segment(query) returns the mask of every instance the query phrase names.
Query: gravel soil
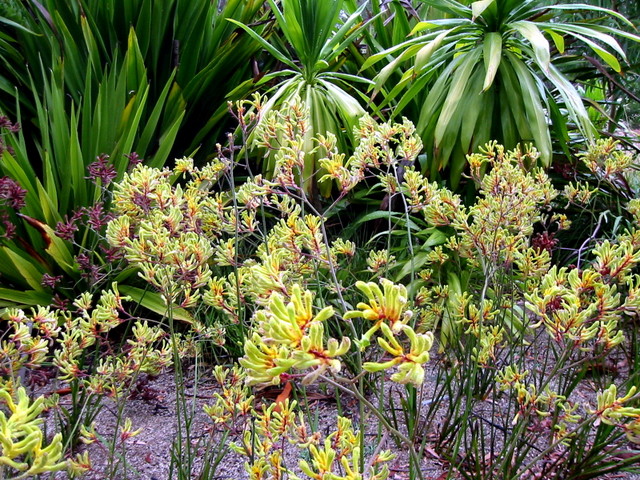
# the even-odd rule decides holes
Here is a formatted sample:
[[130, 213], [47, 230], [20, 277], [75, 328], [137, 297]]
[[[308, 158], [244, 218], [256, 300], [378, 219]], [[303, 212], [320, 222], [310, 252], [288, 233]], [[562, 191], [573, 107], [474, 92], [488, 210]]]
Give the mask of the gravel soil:
[[[176, 391], [174, 374], [169, 372], [156, 378], [145, 379], [121, 408], [110, 399], [105, 399], [103, 408], [96, 419], [96, 431], [108, 444], [113, 438], [118, 426], [118, 418], [131, 418], [134, 430], [141, 429], [139, 434], [127, 440], [125, 449], [118, 447], [112, 454], [107, 449], [96, 444], [78, 447], [78, 453], [88, 449], [92, 463], [92, 471], [82, 477], [91, 480], [113, 479], [124, 480], [171, 480], [179, 478], [175, 470], [171, 472], [171, 453], [176, 443], [177, 434]], [[212, 402], [218, 387], [210, 375], [201, 375], [196, 384], [187, 371], [185, 381], [186, 403], [190, 412], [190, 441], [194, 452], [191, 474], [181, 478], [201, 479], [202, 463], [206, 453], [205, 445], [210, 445], [211, 453], [220, 454], [230, 441], [239, 440], [239, 435], [232, 434], [221, 443], [220, 433], [215, 433], [211, 420], [204, 412], [202, 406]], [[383, 435], [380, 447], [380, 430], [376, 416], [370, 415], [365, 420], [367, 427], [365, 434], [365, 456], [372, 454], [376, 448], [393, 450], [397, 457], [389, 463], [391, 472], [389, 480], [409, 480], [408, 455], [405, 449], [399, 448], [389, 436]], [[307, 414], [316, 419], [320, 432], [329, 433], [334, 425], [339, 410], [332, 392], [317, 392], [308, 396]], [[242, 480], [250, 478], [244, 467], [247, 458], [232, 451], [227, 450], [214, 472], [205, 478], [213, 480]], [[424, 479], [443, 480], [448, 477], [449, 465], [433, 449], [429, 437], [436, 437], [435, 431], [426, 433], [426, 445], [422, 468]], [[286, 444], [284, 450], [284, 464], [297, 470], [297, 463], [304, 453], [296, 447]], [[358, 418], [357, 403], [345, 397], [340, 406], [342, 415], [351, 418], [356, 426]], [[479, 415], [491, 420], [491, 415], [499, 415], [500, 408], [489, 399], [479, 405]], [[625, 473], [599, 477], [605, 479], [640, 480], [640, 475]], [[269, 396], [268, 392], [258, 397], [258, 402], [272, 402], [277, 392]], [[426, 392], [433, 386], [434, 371], [427, 374]], [[63, 480], [67, 478], [66, 474], [58, 473], [55, 480]], [[432, 425], [432, 429], [437, 429], [440, 423], [437, 419]], [[464, 477], [454, 473], [449, 478], [456, 479]], [[375, 403], [375, 395], [371, 396], [370, 402]], [[387, 392], [388, 399], [394, 392]]]

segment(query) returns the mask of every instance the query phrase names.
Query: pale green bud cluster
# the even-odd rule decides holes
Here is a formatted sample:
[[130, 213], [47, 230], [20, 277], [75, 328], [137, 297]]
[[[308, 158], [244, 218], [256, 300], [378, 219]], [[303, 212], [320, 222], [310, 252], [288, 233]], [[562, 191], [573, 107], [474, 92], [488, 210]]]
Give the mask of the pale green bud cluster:
[[578, 412], [579, 404], [569, 401], [566, 397], [555, 392], [548, 385], [541, 394], [534, 384], [525, 382], [529, 375], [528, 371], [520, 371], [517, 365], [508, 365], [496, 375], [496, 380], [499, 390], [511, 393], [515, 399], [518, 410], [512, 421], [513, 426], [520, 421], [528, 422], [532, 416], [537, 423], [542, 423], [546, 418], [553, 417], [553, 424], [552, 437], [554, 442], [567, 444], [575, 432], [571, 430], [571, 426], [577, 424], [584, 419]]

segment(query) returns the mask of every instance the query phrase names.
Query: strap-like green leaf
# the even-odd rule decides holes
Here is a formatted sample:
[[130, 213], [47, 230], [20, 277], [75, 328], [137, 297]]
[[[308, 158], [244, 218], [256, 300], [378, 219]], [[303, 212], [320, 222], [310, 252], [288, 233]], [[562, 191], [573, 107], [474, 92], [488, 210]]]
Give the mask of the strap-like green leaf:
[[[364, 2], [350, 17], [346, 19], [339, 29], [333, 34], [329, 40], [324, 44], [320, 53], [320, 58], [326, 59], [334, 57], [342, 52], [347, 46], [351, 44], [354, 40], [366, 26], [364, 23], [357, 27], [355, 25], [361, 17], [362, 13], [367, 5]], [[372, 18], [368, 21], [371, 22]]]
[[263, 38], [251, 29], [237, 20], [229, 18], [228, 21], [236, 25], [241, 28], [246, 32], [266, 50], [278, 60], [295, 70], [299, 70], [299, 67], [286, 56], [274, 47], [268, 42]]
[[[553, 29], [557, 31], [572, 35], [586, 43], [590, 46], [594, 45], [594, 43], [589, 37], [602, 43], [610, 47], [619, 55], [626, 60], [626, 55], [623, 49], [615, 38], [610, 35], [597, 31], [596, 29], [578, 25], [562, 25], [554, 26]], [[639, 37], [637, 41], [640, 41]]]
[[480, 0], [472, 3], [471, 5], [472, 15], [472, 19], [475, 21], [476, 18], [482, 15], [482, 13], [496, 0]]
[[539, 151], [541, 155], [541, 159], [545, 166], [550, 166], [552, 155], [552, 148], [550, 134], [546, 114], [546, 106], [542, 102], [540, 89], [538, 87], [532, 74], [522, 62], [514, 60], [511, 64], [522, 87], [521, 90], [526, 115], [535, 146]]
[[159, 168], [165, 164], [173, 146], [180, 126], [184, 117], [185, 112], [181, 112], [183, 113], [175, 119], [173, 124], [162, 135], [159, 140], [159, 147], [152, 159], [147, 162], [147, 164], [156, 168]]
[[360, 70], [362, 71], [367, 69], [376, 63], [385, 58], [400, 50], [404, 49], [418, 42], [422, 42], [424, 40], [420, 38], [418, 39], [412, 39], [393, 46], [387, 49], [369, 56], [365, 61]]
[[436, 36], [433, 40], [429, 42], [425, 45], [417, 52], [414, 65], [414, 69], [416, 74], [420, 73], [434, 53], [441, 45], [444, 39], [451, 33], [452, 29], [447, 29]]
[[139, 154], [144, 156], [150, 143], [152, 137], [158, 127], [160, 117], [165, 106], [165, 103], [175, 76], [175, 69], [174, 69], [164, 86], [158, 97], [151, 113], [147, 119], [143, 130], [138, 141], [136, 143], [136, 147]]
[[[145, 290], [136, 287], [125, 285], [118, 285], [118, 289], [121, 294], [131, 297], [135, 302], [156, 313], [163, 316], [167, 316], [168, 312], [167, 306], [159, 293]], [[174, 306], [171, 310], [171, 314], [174, 319], [189, 323], [193, 322], [193, 316], [187, 311], [185, 309]]]
[[470, 91], [470, 95], [467, 96], [468, 102], [465, 107], [465, 112], [461, 120], [460, 132], [459, 136], [462, 149], [467, 154], [472, 152], [479, 142], [485, 142], [489, 140], [488, 133], [482, 138], [478, 138], [477, 133], [482, 131], [482, 127], [492, 124], [492, 110], [494, 99], [494, 89], [488, 91], [483, 91], [482, 86], [484, 78], [482, 70], [478, 68], [471, 79]]
[[583, 4], [558, 4], [556, 5], [552, 4], [550, 5], [546, 5], [535, 10], [537, 11], [549, 9], [558, 10], [562, 10], [581, 11], [579, 10], [593, 11], [606, 14], [612, 16], [625, 23], [630, 27], [635, 28], [634, 24], [628, 19], [623, 15], [613, 10], [593, 5]]
[[[7, 247], [0, 247], [9, 259], [15, 269], [28, 285], [33, 289], [40, 292], [44, 291], [41, 282], [42, 276], [45, 271], [43, 267], [34, 260], [31, 261], [24, 258], [16, 252]], [[4, 268], [8, 266], [3, 266]]]
[[450, 121], [455, 113], [461, 106], [460, 102], [464, 95], [468, 85], [468, 81], [474, 68], [476, 67], [481, 53], [481, 47], [477, 47], [472, 50], [464, 54], [464, 58], [459, 67], [455, 72], [445, 101], [434, 133], [435, 137], [434, 142], [437, 148], [440, 146]]
[[25, 26], [14, 21], [2, 16], [0, 16], [0, 24], [4, 24], [11, 27], [21, 30], [27, 33], [35, 35], [35, 32], [25, 27]]
[[423, 46], [419, 45], [412, 45], [403, 51], [400, 55], [387, 65], [381, 69], [375, 80], [374, 94], [377, 93], [386, 82], [393, 72], [399, 69], [400, 65], [405, 61], [418, 53]]
[[537, 62], [544, 71], [548, 70], [550, 62], [550, 47], [548, 42], [538, 27], [533, 22], [527, 21], [519, 21], [511, 24], [511, 27], [517, 31], [530, 42]]
[[52, 300], [52, 296], [44, 291], [28, 290], [18, 290], [6, 288], [0, 288], [0, 307], [16, 307], [18, 308], [42, 305], [49, 305]]
[[589, 139], [593, 139], [594, 133], [594, 128], [582, 101], [581, 96], [571, 82], [552, 64], [549, 69], [546, 76], [553, 84], [564, 101], [570, 116], [576, 124], [583, 135]]
[[484, 40], [483, 51], [485, 70], [485, 77], [482, 89], [483, 91], [487, 91], [491, 86], [499, 67], [502, 56], [502, 36], [496, 32], [491, 32], [486, 35]]
[[555, 32], [553, 29], [548, 28], [544, 28], [543, 30], [550, 35], [557, 49], [560, 54], [564, 54], [565, 48], [565, 44], [564, 37]]
[[[445, 99], [447, 90], [450, 85], [451, 76], [459, 67], [460, 63], [469, 57], [461, 55], [452, 60], [452, 61], [441, 73], [431, 88], [422, 106], [419, 119], [417, 125], [417, 130], [423, 132], [427, 125], [441, 107], [442, 103]], [[418, 92], [413, 85], [410, 89], [412, 96], [416, 96]], [[424, 81], [428, 80], [428, 76], [424, 76]], [[424, 83], [419, 88], [424, 88]]]
[[500, 75], [502, 87], [500, 93], [503, 98], [500, 100], [500, 123], [503, 135], [503, 143], [509, 148], [513, 148], [519, 139], [532, 139], [528, 121], [526, 117], [526, 110], [523, 102], [522, 85], [516, 74], [513, 64], [522, 61], [519, 57], [506, 50], [504, 60], [500, 66]]

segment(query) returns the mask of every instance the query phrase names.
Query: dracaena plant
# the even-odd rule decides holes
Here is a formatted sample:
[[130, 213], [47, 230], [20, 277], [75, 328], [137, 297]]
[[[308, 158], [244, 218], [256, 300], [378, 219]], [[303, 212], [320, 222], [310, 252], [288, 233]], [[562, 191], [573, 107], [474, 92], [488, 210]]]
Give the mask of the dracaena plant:
[[[351, 131], [364, 110], [353, 90], [354, 84], [366, 82], [364, 77], [339, 71], [345, 51], [351, 46], [362, 28], [360, 17], [363, 6], [344, 19], [346, 7], [350, 3], [343, 0], [332, 2], [318, 2], [311, 0], [284, 0], [279, 3], [268, 0], [276, 20], [279, 36], [270, 43], [247, 26], [232, 20], [260, 43], [266, 51], [284, 65], [284, 69], [265, 75], [258, 85], [266, 85], [275, 79], [276, 85], [268, 91], [269, 99], [262, 110], [264, 114], [290, 103], [299, 97], [310, 111], [308, 128], [303, 136], [305, 159], [301, 172], [297, 172], [298, 182], [303, 182], [308, 192], [313, 192], [317, 179], [316, 175], [321, 166], [317, 164], [323, 153], [315, 151], [311, 139], [318, 135], [335, 134], [341, 151], [353, 142]], [[273, 175], [275, 164], [274, 157], [268, 157], [263, 169], [269, 176]], [[322, 192], [327, 195], [331, 188], [330, 181], [322, 184]]]
[[619, 13], [599, 7], [580, 4], [549, 4], [540, 1], [490, 0], [467, 2], [434, 0], [426, 3], [441, 12], [440, 18], [424, 19], [413, 28], [412, 38], [371, 56], [364, 64], [366, 68], [386, 58], [393, 59], [380, 72], [375, 80], [377, 90], [386, 86], [386, 81], [397, 68], [402, 68], [408, 60], [414, 59], [397, 84], [387, 87], [387, 102], [394, 102], [396, 115], [402, 112], [410, 102], [418, 102], [421, 108], [416, 128], [424, 140], [429, 160], [429, 170], [432, 177], [445, 168], [449, 169], [452, 184], [457, 186], [465, 166], [465, 156], [489, 140], [496, 139], [509, 149], [523, 141], [534, 142], [540, 153], [540, 161], [549, 166], [553, 155], [552, 132], [565, 132], [568, 127], [575, 128], [587, 139], [592, 139], [594, 130], [578, 89], [562, 69], [563, 56], [575, 41], [585, 43], [607, 66], [620, 73], [626, 57], [615, 36], [638, 41], [640, 37], [609, 25], [584, 23], [565, 16], [565, 12], [588, 11], [614, 18], [627, 27], [632, 27], [631, 23]]

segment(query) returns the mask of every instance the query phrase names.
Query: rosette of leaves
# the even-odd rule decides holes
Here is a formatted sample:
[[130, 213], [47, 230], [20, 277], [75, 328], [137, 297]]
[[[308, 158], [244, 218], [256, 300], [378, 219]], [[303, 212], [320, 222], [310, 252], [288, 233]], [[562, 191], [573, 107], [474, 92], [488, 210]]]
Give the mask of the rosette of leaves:
[[[304, 137], [306, 155], [304, 166], [300, 175], [307, 192], [313, 192], [317, 182], [314, 177], [323, 154], [315, 151], [312, 139], [319, 134], [333, 133], [337, 138], [339, 150], [344, 152], [346, 146], [352, 143], [352, 129], [364, 111], [358, 100], [350, 91], [354, 83], [367, 82], [365, 78], [339, 71], [343, 55], [361, 31], [360, 15], [364, 5], [344, 20], [342, 16], [346, 5], [345, 1], [320, 2], [313, 0], [282, 0], [279, 5], [273, 0], [268, 0], [275, 17], [280, 35], [269, 42], [248, 26], [232, 19], [229, 20], [243, 29], [277, 60], [284, 65], [284, 69], [266, 74], [256, 86], [261, 87], [275, 82], [275, 86], [268, 91], [270, 97], [262, 111], [264, 118], [270, 110], [301, 101], [309, 110], [310, 117], [309, 128]], [[262, 169], [269, 175], [273, 174], [275, 159], [268, 156]], [[330, 182], [321, 183], [321, 193], [328, 194], [331, 188]]]
[[513, 148], [520, 142], [533, 142], [540, 151], [542, 164], [549, 165], [552, 155], [551, 127], [563, 139], [569, 126], [576, 128], [584, 138], [592, 139], [594, 129], [578, 89], [561, 69], [561, 59], [573, 42], [584, 43], [607, 65], [617, 72], [623, 71], [619, 59], [626, 61], [626, 55], [614, 35], [638, 42], [639, 37], [608, 25], [567, 20], [559, 15], [565, 12], [588, 11], [614, 18], [629, 27], [634, 27], [625, 17], [612, 10], [583, 4], [563, 4], [549, 5], [543, 1], [487, 0], [471, 2], [433, 0], [428, 2], [443, 15], [419, 22], [412, 30], [413, 38], [371, 56], [363, 66], [363, 70], [386, 58], [392, 59], [380, 72], [375, 80], [375, 90], [381, 90], [392, 73], [413, 58], [413, 65], [405, 71], [400, 81], [388, 90], [386, 103], [396, 101], [395, 112], [399, 115], [412, 101], [422, 103], [417, 129], [423, 139], [430, 160], [428, 167], [432, 176], [448, 167], [452, 186], [457, 186], [465, 166], [465, 156], [491, 139], [497, 140], [508, 148]]

